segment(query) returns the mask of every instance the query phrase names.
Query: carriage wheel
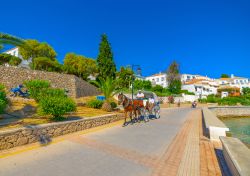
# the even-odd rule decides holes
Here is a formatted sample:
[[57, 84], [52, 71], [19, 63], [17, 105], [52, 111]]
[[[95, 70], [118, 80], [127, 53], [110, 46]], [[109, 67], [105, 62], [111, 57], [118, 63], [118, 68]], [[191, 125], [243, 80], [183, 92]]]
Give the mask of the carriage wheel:
[[145, 109], [144, 112], [144, 120], [145, 122], [149, 121], [149, 117], [150, 115], [149, 110]]
[[160, 110], [155, 110], [155, 115], [156, 119], [159, 119], [160, 117]]

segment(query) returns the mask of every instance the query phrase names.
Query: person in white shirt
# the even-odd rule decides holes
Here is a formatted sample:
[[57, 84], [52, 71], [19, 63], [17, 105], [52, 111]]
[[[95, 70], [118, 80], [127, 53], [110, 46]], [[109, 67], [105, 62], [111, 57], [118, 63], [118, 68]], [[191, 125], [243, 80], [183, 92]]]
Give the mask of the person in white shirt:
[[149, 98], [149, 103], [152, 104], [156, 103], [155, 102], [154, 98], [152, 97]]
[[144, 95], [141, 91], [140, 89], [139, 92], [138, 92], [136, 97], [138, 98], [136, 99], [143, 99], [144, 97]]

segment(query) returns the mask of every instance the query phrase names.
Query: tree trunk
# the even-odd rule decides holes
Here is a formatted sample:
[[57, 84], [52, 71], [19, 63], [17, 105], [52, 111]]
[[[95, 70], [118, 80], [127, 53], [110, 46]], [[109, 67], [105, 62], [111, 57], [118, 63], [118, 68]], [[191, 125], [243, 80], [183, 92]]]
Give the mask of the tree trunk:
[[111, 112], [112, 110], [112, 108], [109, 102], [107, 101], [105, 101], [102, 106], [102, 108], [104, 111]]

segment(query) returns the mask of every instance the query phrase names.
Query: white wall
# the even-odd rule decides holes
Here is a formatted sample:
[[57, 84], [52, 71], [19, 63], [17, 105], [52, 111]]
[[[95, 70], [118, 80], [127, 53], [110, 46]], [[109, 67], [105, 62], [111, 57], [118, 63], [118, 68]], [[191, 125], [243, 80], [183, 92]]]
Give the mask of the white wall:
[[185, 90], [186, 90], [193, 93], [198, 96], [202, 95], [206, 96], [212, 94], [217, 94], [217, 88], [209, 85], [201, 85], [192, 84], [188, 85], [182, 85], [182, 89]]
[[163, 86], [165, 89], [168, 85], [166, 78], [167, 80], [167, 75], [163, 73], [159, 74], [153, 75], [145, 78], [147, 79], [146, 80], [152, 81], [151, 82], [153, 86], [154, 84]]

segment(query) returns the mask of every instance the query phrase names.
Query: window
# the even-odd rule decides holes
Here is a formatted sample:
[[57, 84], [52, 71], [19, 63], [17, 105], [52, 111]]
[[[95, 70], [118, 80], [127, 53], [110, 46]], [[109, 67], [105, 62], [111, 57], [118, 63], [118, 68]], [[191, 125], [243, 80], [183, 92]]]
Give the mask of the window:
[[156, 78], [156, 82], [159, 82], [159, 78]]
[[164, 81], [164, 77], [161, 77], [161, 81]]

